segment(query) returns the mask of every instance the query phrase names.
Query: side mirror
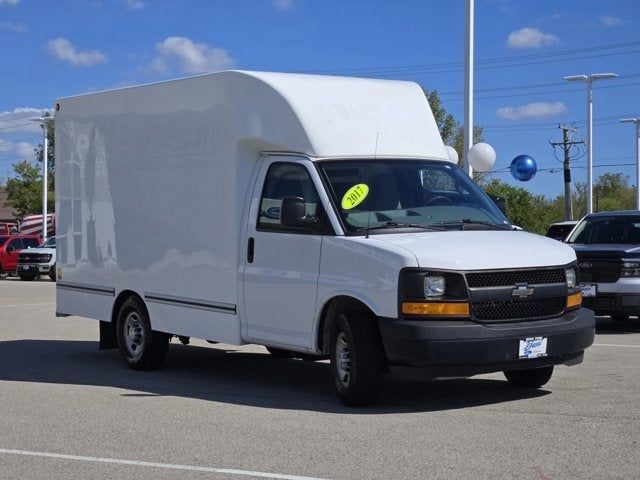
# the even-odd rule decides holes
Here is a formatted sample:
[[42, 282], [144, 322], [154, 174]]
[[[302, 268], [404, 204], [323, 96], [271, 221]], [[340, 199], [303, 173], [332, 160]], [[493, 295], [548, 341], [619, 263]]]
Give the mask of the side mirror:
[[303, 198], [299, 197], [287, 197], [283, 199], [280, 211], [280, 220], [282, 225], [286, 227], [303, 228], [314, 228], [318, 223], [318, 219], [315, 217], [310, 217], [306, 216], [305, 202]]
[[502, 213], [506, 216], [507, 214], [506, 204], [506, 200], [504, 198], [495, 196], [493, 195], [489, 195], [492, 200], [494, 203]]

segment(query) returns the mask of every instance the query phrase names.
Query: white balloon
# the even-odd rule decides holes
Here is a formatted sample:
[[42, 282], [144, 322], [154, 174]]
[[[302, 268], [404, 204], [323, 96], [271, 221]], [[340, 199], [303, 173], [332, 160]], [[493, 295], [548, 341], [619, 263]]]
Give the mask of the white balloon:
[[491, 170], [496, 160], [496, 154], [494, 149], [489, 144], [481, 142], [473, 145], [469, 151], [469, 159], [471, 167], [478, 172], [486, 172]]
[[451, 146], [446, 145], [445, 148], [447, 152], [448, 158], [448, 160], [452, 163], [457, 165], [459, 158], [457, 151]]

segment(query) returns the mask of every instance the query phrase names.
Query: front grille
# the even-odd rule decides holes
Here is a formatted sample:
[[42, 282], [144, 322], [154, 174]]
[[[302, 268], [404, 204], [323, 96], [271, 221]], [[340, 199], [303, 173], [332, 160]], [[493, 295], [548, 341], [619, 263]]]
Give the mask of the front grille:
[[554, 298], [499, 301], [492, 301], [476, 302], [472, 304], [472, 315], [476, 320], [490, 322], [490, 321], [521, 320], [555, 316], [560, 315], [564, 310], [566, 302], [566, 297], [555, 297]]
[[544, 270], [523, 270], [501, 271], [495, 271], [468, 273], [466, 275], [469, 288], [482, 288], [504, 286], [513, 286], [520, 283], [525, 283], [529, 285], [560, 283], [566, 283], [564, 269], [548, 269]]
[[621, 270], [621, 262], [618, 260], [605, 260], [585, 258], [579, 258], [578, 262], [580, 273], [580, 282], [591, 282], [614, 283], [620, 278]]
[[48, 263], [51, 259], [51, 254], [26, 253], [20, 253], [18, 257], [18, 263]]

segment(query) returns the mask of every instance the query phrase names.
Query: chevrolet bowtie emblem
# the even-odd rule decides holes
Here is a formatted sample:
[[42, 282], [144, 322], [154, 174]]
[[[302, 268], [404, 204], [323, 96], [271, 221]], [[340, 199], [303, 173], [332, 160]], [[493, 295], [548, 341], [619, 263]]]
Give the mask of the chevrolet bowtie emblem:
[[523, 299], [533, 295], [534, 291], [534, 289], [533, 288], [529, 288], [527, 284], [520, 284], [522, 285], [517, 285], [515, 289], [512, 292], [512, 297], [517, 297], [521, 299]]

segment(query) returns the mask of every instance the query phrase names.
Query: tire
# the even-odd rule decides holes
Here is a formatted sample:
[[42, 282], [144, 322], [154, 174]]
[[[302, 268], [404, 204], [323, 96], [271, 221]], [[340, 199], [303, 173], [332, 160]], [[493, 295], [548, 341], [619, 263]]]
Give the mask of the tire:
[[119, 352], [127, 365], [134, 370], [151, 370], [159, 368], [164, 362], [167, 357], [170, 337], [168, 334], [151, 330], [151, 325], [147, 311], [142, 301], [135, 297], [129, 297], [122, 305], [118, 313], [117, 326], [117, 340]]
[[546, 384], [551, 378], [554, 368], [552, 365], [547, 367], [543, 367], [524, 370], [506, 371], [503, 373], [510, 384], [517, 387], [530, 388], [538, 388]]
[[51, 268], [48, 275], [51, 280], [51, 281], [56, 282], [56, 264], [54, 264]]
[[273, 358], [278, 359], [289, 359], [294, 357], [294, 353], [291, 351], [274, 347], [266, 347], [267, 350]]
[[32, 274], [19, 274], [20, 279], [24, 281], [33, 281], [36, 277], [36, 275]]
[[625, 322], [629, 320], [629, 315], [623, 314], [611, 314], [611, 319], [616, 322]]
[[2, 264], [0, 264], [0, 279], [4, 279], [8, 276], [7, 275], [3, 268]]
[[339, 313], [336, 317], [331, 332], [331, 372], [338, 397], [343, 404], [351, 407], [368, 406], [375, 403], [379, 394], [381, 379], [381, 375], [385, 362], [384, 351], [375, 319], [370, 315], [360, 312]]

